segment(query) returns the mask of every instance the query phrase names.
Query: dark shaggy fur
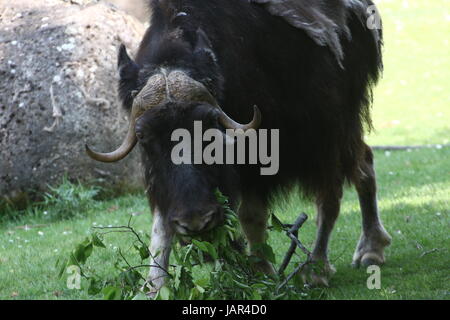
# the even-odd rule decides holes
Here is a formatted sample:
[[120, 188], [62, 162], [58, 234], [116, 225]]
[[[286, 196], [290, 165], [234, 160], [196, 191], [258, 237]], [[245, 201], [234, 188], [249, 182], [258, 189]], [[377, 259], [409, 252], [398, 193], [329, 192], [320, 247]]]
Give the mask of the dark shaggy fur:
[[[351, 41], [351, 32], [348, 27], [347, 22], [349, 13], [357, 14], [363, 24], [367, 19], [366, 14], [370, 3], [358, 0], [283, 0], [249, 0], [252, 2], [263, 4], [266, 9], [273, 15], [281, 17], [289, 24], [304, 31], [320, 46], [328, 46], [335, 56], [341, 66], [344, 55], [341, 40], [342, 34]], [[382, 40], [376, 29], [373, 34], [376, 41]]]
[[[363, 5], [347, 7], [345, 23], [351, 37], [343, 33], [339, 34], [342, 51], [342, 68], [330, 47], [318, 45], [305, 31], [292, 26], [281, 18], [270, 14], [263, 6], [244, 0], [152, 0], [151, 7], [153, 12], [151, 24], [142, 42], [135, 62], [121, 64], [120, 96], [126, 108], [130, 108], [132, 101], [131, 90], [139, 90], [157, 67], [164, 66], [186, 70], [190, 76], [204, 84], [217, 99], [225, 112], [239, 122], [248, 122], [252, 115], [252, 106], [256, 104], [262, 112], [262, 128], [280, 128], [280, 170], [276, 176], [259, 176], [259, 166], [236, 166], [242, 190], [253, 190], [263, 199], [267, 199], [271, 192], [279, 188], [289, 187], [298, 183], [306, 196], [317, 196], [339, 184], [355, 181], [360, 162], [365, 155], [364, 130], [370, 126], [371, 85], [377, 81], [381, 67], [380, 42], [373, 32], [367, 29], [361, 18], [365, 13], [360, 11], [373, 3], [367, 0], [353, 1]], [[199, 36], [199, 30], [203, 31], [207, 38]], [[183, 178], [189, 179], [189, 174]]]

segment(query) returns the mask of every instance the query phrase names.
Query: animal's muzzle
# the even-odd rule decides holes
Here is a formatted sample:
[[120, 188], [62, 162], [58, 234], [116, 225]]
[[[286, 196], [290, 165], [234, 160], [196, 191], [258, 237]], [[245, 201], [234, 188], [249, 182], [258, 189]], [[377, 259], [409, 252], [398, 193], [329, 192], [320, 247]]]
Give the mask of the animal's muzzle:
[[187, 212], [181, 215], [178, 215], [170, 219], [173, 227], [176, 232], [182, 235], [193, 235], [201, 233], [208, 231], [212, 229], [222, 222], [223, 218], [222, 210], [219, 207], [214, 209], [206, 211], [197, 211]]

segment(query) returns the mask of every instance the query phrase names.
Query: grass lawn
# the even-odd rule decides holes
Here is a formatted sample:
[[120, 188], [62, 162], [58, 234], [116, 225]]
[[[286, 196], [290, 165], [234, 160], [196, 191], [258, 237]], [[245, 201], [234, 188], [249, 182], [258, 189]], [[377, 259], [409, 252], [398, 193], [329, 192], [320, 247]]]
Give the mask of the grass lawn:
[[[393, 238], [393, 242], [386, 252], [387, 262], [381, 271], [381, 290], [368, 290], [366, 284], [368, 275], [365, 269], [352, 269], [350, 263], [360, 232], [360, 213], [356, 193], [350, 189], [346, 191], [342, 206], [341, 214], [332, 237], [330, 257], [337, 270], [328, 289], [318, 289], [320, 297], [326, 299], [450, 299], [450, 237], [450, 148], [391, 152], [376, 152], [376, 160], [379, 189], [379, 206], [386, 228]], [[385, 34], [385, 74], [375, 93], [374, 120], [376, 131], [367, 138], [370, 144], [448, 144], [450, 137], [450, 85], [448, 81], [450, 68], [448, 36], [450, 32], [450, 9], [448, 0], [383, 1], [377, 1], [384, 20]], [[64, 279], [58, 280], [55, 263], [59, 256], [65, 256], [89, 234], [92, 226], [125, 225], [133, 212], [133, 226], [144, 234], [150, 231], [151, 219], [144, 195], [129, 195], [112, 200], [100, 202], [92, 201], [80, 216], [67, 220], [55, 220], [48, 211], [32, 209], [18, 219], [4, 220], [0, 225], [0, 299], [93, 299], [85, 291], [68, 290]], [[300, 239], [311, 248], [315, 235], [314, 211], [311, 204], [302, 202], [293, 196], [289, 203], [279, 203], [273, 210], [283, 222], [292, 222], [302, 210], [311, 217], [301, 230]], [[113, 247], [121, 247], [125, 252], [132, 244], [124, 234], [112, 234], [105, 239], [110, 250], [96, 250], [90, 259], [98, 274], [112, 273], [116, 254]], [[288, 244], [287, 239], [282, 234], [272, 233], [270, 240], [279, 264]]]
[[450, 4], [448, 0], [378, 0], [377, 2], [383, 21], [385, 43], [384, 52], [384, 62], [385, 68], [384, 75], [375, 91], [375, 98], [373, 112], [373, 116], [376, 132], [369, 137], [368, 141], [372, 144], [450, 144], [450, 138], [450, 38]]
[[[449, 205], [450, 181], [447, 177], [449, 168], [450, 148], [406, 152], [376, 153], [379, 184], [380, 209], [387, 229], [393, 237], [393, 245], [387, 249], [387, 263], [382, 269], [382, 290], [367, 290], [366, 283], [368, 275], [365, 269], [352, 269], [350, 265], [352, 254], [360, 233], [360, 215], [356, 192], [347, 189], [342, 207], [342, 211], [333, 234], [329, 256], [338, 270], [332, 280], [330, 288], [322, 290], [321, 298], [342, 299], [375, 299], [432, 298], [448, 299], [450, 295], [449, 276], [449, 238], [450, 216]], [[70, 290], [66, 288], [65, 280], [58, 280], [55, 262], [60, 255], [65, 256], [88, 235], [92, 226], [126, 225], [131, 213], [143, 213], [134, 217], [133, 224], [136, 229], [148, 234], [151, 223], [146, 201], [143, 196], [126, 196], [114, 200], [103, 202], [92, 202], [93, 207], [83, 217], [49, 223], [50, 218], [42, 211], [31, 213], [17, 221], [8, 222], [0, 228], [0, 299], [18, 298], [23, 299], [77, 299], [90, 298], [85, 291]], [[314, 211], [310, 204], [301, 202], [293, 197], [291, 202], [277, 205], [274, 212], [286, 222], [292, 222], [301, 210], [307, 212], [311, 219], [301, 230], [300, 239], [311, 248], [315, 236]], [[98, 273], [104, 275], [114, 271], [112, 265], [115, 260], [114, 250], [97, 249], [90, 260]], [[270, 243], [277, 254], [279, 264], [288, 244], [286, 237], [278, 233], [271, 233]], [[107, 237], [106, 245], [112, 248], [116, 246], [126, 250], [132, 244], [127, 242], [127, 236], [113, 234]], [[38, 226], [27, 231], [22, 227], [26, 224]], [[134, 251], [129, 257], [138, 255]]]

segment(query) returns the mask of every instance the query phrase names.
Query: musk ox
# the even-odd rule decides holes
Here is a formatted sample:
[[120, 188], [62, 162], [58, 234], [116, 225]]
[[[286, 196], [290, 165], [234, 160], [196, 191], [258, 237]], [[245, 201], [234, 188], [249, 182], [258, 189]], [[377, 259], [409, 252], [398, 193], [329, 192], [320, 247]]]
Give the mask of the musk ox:
[[[153, 214], [151, 252], [159, 252], [153, 263], [168, 267], [172, 237], [175, 233], [189, 235], [210, 230], [223, 221], [223, 213], [214, 196], [214, 190], [218, 189], [229, 198], [232, 208], [236, 210], [251, 251], [256, 245], [264, 242], [268, 211], [274, 194], [291, 190], [293, 186], [299, 186], [300, 195], [315, 201], [317, 208], [317, 238], [311, 257], [323, 266], [323, 272], [309, 273], [311, 283], [327, 285], [329, 274], [334, 271], [327, 258], [328, 241], [339, 211], [343, 188], [346, 183], [356, 186], [362, 213], [362, 233], [353, 257], [353, 264], [371, 265], [384, 263], [384, 249], [391, 241], [381, 222], [377, 208], [376, 185], [372, 151], [363, 140], [365, 130], [370, 128], [371, 87], [377, 82], [382, 67], [381, 48], [381, 29], [369, 28], [366, 22], [368, 9], [374, 5], [370, 0], [309, 1], [295, 0], [226, 0], [149, 0], [152, 14], [151, 22], [134, 60], [130, 58], [124, 47], [120, 48], [118, 67], [120, 75], [119, 94], [124, 107], [129, 111], [129, 131], [122, 145], [112, 153], [98, 153], [87, 148], [88, 154], [94, 159], [105, 162], [122, 160], [138, 143], [141, 151], [148, 198]], [[180, 127], [192, 133], [194, 121], [201, 121], [204, 129], [217, 129], [225, 135], [225, 129], [240, 129], [244, 132], [255, 129], [279, 129], [279, 171], [273, 175], [260, 175], [261, 164], [232, 165], [228, 164], [174, 164], [170, 153], [176, 144], [170, 137]], [[165, 272], [159, 268], [152, 268], [149, 277], [151, 292], [156, 292], [164, 283]], [[273, 272], [272, 266], [264, 260], [258, 267], [265, 272]]]

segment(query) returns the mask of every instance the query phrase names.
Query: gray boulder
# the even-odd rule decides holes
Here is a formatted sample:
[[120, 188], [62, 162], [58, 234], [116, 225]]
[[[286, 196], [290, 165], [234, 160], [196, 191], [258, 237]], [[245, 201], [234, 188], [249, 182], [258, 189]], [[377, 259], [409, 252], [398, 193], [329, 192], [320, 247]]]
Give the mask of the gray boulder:
[[84, 153], [84, 146], [87, 142], [97, 151], [109, 151], [115, 149], [121, 142], [126, 133], [128, 122], [118, 103], [116, 88], [117, 79], [116, 56], [120, 43], [124, 43], [133, 53], [145, 31], [143, 24], [133, 17], [111, 5], [95, 1], [31, 0], [0, 0], [0, 201], [16, 202], [28, 197], [36, 191], [46, 190], [48, 186], [58, 184], [65, 174], [70, 178], [88, 182], [97, 181], [119, 190], [139, 187], [141, 183], [141, 172], [136, 151], [119, 163], [105, 164], [93, 161]]

